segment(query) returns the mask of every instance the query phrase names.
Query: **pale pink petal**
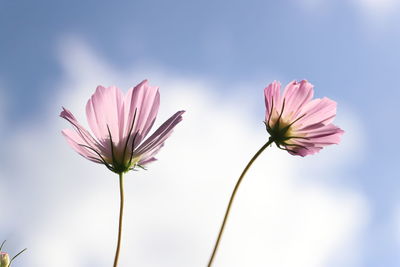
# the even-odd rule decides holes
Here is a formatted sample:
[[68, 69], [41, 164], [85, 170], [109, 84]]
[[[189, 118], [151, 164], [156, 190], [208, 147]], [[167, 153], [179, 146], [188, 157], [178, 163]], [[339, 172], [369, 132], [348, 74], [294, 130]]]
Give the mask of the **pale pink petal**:
[[321, 99], [315, 99], [307, 103], [302, 110], [300, 116], [304, 116], [297, 121], [295, 125], [301, 125], [299, 130], [303, 130], [303, 129], [307, 130], [311, 126], [315, 124], [322, 124], [327, 125], [331, 123], [334, 119], [336, 115], [336, 102], [331, 100], [328, 98]]
[[124, 123], [123, 100], [123, 95], [120, 89], [114, 86], [106, 88], [102, 86], [98, 86], [95, 92], [86, 104], [86, 111], [87, 119], [90, 127], [94, 134], [101, 143], [106, 147], [111, 146], [109, 130], [110, 132], [114, 143], [117, 148], [124, 139], [123, 132]]
[[336, 126], [332, 124], [323, 127], [319, 129], [309, 131], [307, 134], [307, 142], [317, 144], [338, 144], [340, 141], [340, 137], [343, 135], [344, 131]]
[[65, 129], [61, 131], [67, 141], [70, 145], [77, 153], [86, 158], [94, 162], [98, 163], [102, 163], [100, 156], [93, 151], [97, 149], [98, 148], [91, 148], [80, 135], [76, 132], [69, 129]]
[[287, 120], [291, 120], [295, 118], [299, 113], [306, 103], [307, 103], [312, 99], [314, 91], [313, 90], [313, 85], [305, 80], [303, 80], [299, 83], [293, 82], [286, 87], [284, 96], [285, 102], [284, 115]]
[[298, 148], [288, 147], [288, 152], [293, 155], [296, 155], [304, 157], [308, 155], [310, 155], [314, 154], [318, 152], [323, 148], [321, 147], [312, 147], [302, 148], [296, 147]]
[[60, 113], [60, 117], [64, 118], [65, 119], [72, 124], [79, 135], [85, 142], [88, 146], [93, 147], [97, 147], [103, 151], [104, 149], [101, 144], [99, 144], [87, 130], [81, 125], [78, 122], [71, 112], [63, 107], [63, 111]]
[[281, 109], [280, 90], [281, 84], [277, 81], [275, 81], [270, 84], [264, 89], [264, 93], [266, 109], [265, 122], [268, 122], [271, 113], [273, 112], [272, 109], [276, 110], [280, 110]]
[[152, 162], [157, 161], [157, 159], [153, 157], [151, 158], [149, 158], [143, 161], [140, 161], [138, 164], [142, 166], [145, 166]]
[[285, 110], [289, 104], [288, 101], [292, 96], [298, 90], [300, 83], [296, 81], [291, 81], [293, 82], [288, 83], [285, 87], [283, 91], [282, 98], [282, 102], [285, 101]]
[[305, 139], [295, 138], [291, 139], [294, 144], [302, 147], [291, 146], [287, 146], [288, 149], [292, 150], [291, 154], [296, 155], [304, 156], [313, 154], [317, 152], [325, 146], [334, 144], [338, 144], [340, 142], [340, 138], [344, 131], [334, 125], [330, 124], [319, 129], [308, 132]]
[[138, 164], [141, 165], [145, 165], [151, 162], [153, 162], [157, 160], [154, 156], [159, 152], [164, 145], [164, 143], [163, 143], [158, 146], [154, 148], [150, 151], [147, 152], [141, 156], [141, 159]]
[[135, 120], [133, 129], [131, 133], [137, 134], [135, 141], [135, 146], [141, 142], [148, 133], [152, 126], [154, 122], [159, 109], [160, 101], [160, 95], [157, 87], [149, 86], [148, 82], [149, 81], [145, 80], [135, 87], [130, 89], [125, 97], [124, 101], [125, 105], [124, 111], [126, 115], [125, 124], [125, 135], [129, 135], [130, 130], [132, 125], [134, 116], [135, 116]]
[[182, 121], [182, 114], [186, 111], [179, 111], [176, 113], [159, 127], [156, 131], [139, 146], [135, 152], [138, 155], [147, 153], [147, 152], [152, 150], [156, 147], [157, 147], [165, 141], [169, 136], [172, 132], [174, 127], [181, 121]]

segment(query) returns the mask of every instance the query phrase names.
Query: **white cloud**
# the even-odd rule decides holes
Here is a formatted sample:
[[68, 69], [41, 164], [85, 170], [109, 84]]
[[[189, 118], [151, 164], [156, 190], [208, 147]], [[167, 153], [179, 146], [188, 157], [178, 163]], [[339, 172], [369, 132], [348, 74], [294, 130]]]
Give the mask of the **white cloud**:
[[395, 29], [396, 25], [398, 25], [398, 14], [400, 10], [400, 2], [397, 0], [353, 0], [352, 3], [360, 18], [364, 26], [364, 30], [367, 37], [372, 41], [377, 42], [381, 42], [381, 38], [377, 38], [375, 34], [387, 34], [389, 29]]
[[399, 1], [397, 0], [354, 0], [357, 5], [368, 15], [376, 18], [379, 17], [381, 18], [388, 15], [392, 15], [397, 14], [396, 9], [399, 5]]
[[[49, 104], [49, 120], [38, 125], [33, 123], [9, 141], [14, 151], [22, 151], [26, 160], [23, 167], [12, 171], [23, 183], [12, 197], [13, 204], [21, 200], [26, 204], [19, 211], [19, 221], [14, 227], [20, 231], [30, 252], [19, 259], [21, 266], [111, 266], [115, 246], [118, 193], [117, 178], [104, 167], [84, 160], [69, 148], [58, 132], [68, 124], [57, 117], [61, 104], [70, 108], [84, 124], [84, 105], [98, 83], [108, 85], [114, 84], [126, 89], [144, 78], [149, 78], [152, 84], [161, 85], [161, 110], [157, 126], [175, 111], [182, 108], [187, 110], [183, 120], [159, 155], [159, 161], [149, 167], [149, 171], [132, 172], [126, 176], [126, 206], [125, 229], [120, 266], [167, 267], [205, 266], [219, 227], [228, 198], [238, 176], [251, 156], [267, 139], [260, 117], [255, 117], [251, 113], [253, 102], [237, 103], [238, 95], [221, 98], [214, 92], [218, 87], [216, 83], [164, 73], [160, 69], [146, 73], [140, 67], [124, 72], [118, 71], [102, 60], [81, 42], [71, 39], [65, 41], [61, 56], [66, 75], [60, 86], [61, 96]], [[215, 266], [243, 267], [274, 266], [323, 267], [335, 262], [356, 264], [358, 235], [366, 222], [368, 213], [366, 201], [358, 192], [329, 187], [321, 181], [310, 181], [298, 175], [303, 159], [293, 157], [282, 151], [272, 148], [259, 158], [250, 171], [240, 190], [219, 251]], [[318, 168], [334, 175], [343, 164], [342, 154], [354, 153], [351, 146], [334, 146], [320, 153], [336, 162], [332, 167], [328, 160], [319, 162]], [[318, 159], [318, 155], [307, 159], [310, 173], [316, 170], [313, 161]], [[352, 131], [352, 122], [348, 122], [348, 132]]]

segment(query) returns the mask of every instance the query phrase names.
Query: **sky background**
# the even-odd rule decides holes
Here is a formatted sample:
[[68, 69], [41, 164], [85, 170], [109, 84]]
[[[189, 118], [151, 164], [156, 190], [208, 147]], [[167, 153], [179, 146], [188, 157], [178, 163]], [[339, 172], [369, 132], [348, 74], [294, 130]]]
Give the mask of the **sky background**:
[[120, 266], [169, 267], [205, 266], [218, 230], [229, 195], [240, 172], [252, 155], [268, 139], [263, 123], [264, 116], [263, 89], [270, 81], [279, 80], [285, 84], [293, 80], [307, 79], [314, 84], [316, 97], [326, 96], [338, 102], [338, 114], [335, 123], [346, 131], [341, 144], [324, 149], [319, 154], [305, 158], [294, 157], [275, 148], [270, 149], [256, 162], [240, 190], [215, 266], [246, 266], [371, 267], [400, 265], [400, 183], [397, 170], [399, 145], [393, 135], [400, 131], [397, 108], [400, 97], [398, 82], [400, 55], [400, 2], [393, 0], [302, 0], [268, 1], [255, 0], [151, 1], [39, 1], [0, 0], [0, 136], [3, 141], [0, 159], [0, 239], [7, 239], [6, 250], [13, 255], [26, 246], [29, 250], [15, 262], [15, 266], [111, 266], [115, 246], [118, 191], [117, 178], [105, 168], [84, 160], [69, 148], [59, 132], [68, 125], [58, 117], [62, 105], [67, 107], [87, 126], [83, 108], [98, 84], [115, 85], [126, 91], [147, 77], [152, 85], [160, 86], [161, 107], [156, 126], [176, 111], [185, 108], [184, 119], [148, 171], [132, 172], [126, 178], [127, 202], [124, 241]]

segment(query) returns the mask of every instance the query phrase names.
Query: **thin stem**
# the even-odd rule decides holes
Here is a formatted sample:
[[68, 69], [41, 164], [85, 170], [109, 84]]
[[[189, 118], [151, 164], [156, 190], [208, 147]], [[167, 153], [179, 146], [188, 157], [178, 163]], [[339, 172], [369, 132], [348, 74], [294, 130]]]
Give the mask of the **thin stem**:
[[124, 207], [124, 192], [123, 177], [123, 173], [120, 173], [119, 176], [120, 197], [120, 205], [119, 222], [118, 239], [116, 252], [113, 266], [116, 267], [118, 266], [118, 264], [120, 249], [121, 244], [122, 230], [123, 213]]
[[249, 168], [251, 167], [254, 162], [258, 157], [269, 145], [273, 143], [273, 140], [270, 138], [267, 143], [262, 146], [252, 158], [247, 165], [243, 171], [236, 184], [229, 201], [222, 224], [220, 228], [220, 229], [216, 243], [215, 243], [213, 251], [207, 266], [210, 267], [212, 266], [217, 250], [222, 237], [223, 232], [232, 206], [235, 196], [242, 181]]

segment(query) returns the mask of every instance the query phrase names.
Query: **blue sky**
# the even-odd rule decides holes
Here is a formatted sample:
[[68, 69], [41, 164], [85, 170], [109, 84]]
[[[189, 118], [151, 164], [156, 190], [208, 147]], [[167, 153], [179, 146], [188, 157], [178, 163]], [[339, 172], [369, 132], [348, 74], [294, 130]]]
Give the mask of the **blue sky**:
[[[360, 238], [362, 244], [358, 266], [398, 266], [400, 262], [398, 255], [400, 239], [398, 235], [399, 189], [400, 184], [396, 179], [399, 146], [391, 136], [400, 130], [397, 123], [399, 91], [397, 85], [400, 39], [400, 19], [396, 14], [400, 9], [396, 1], [361, 0], [343, 1], [320, 0], [288, 1], [119, 1], [113, 4], [103, 1], [3, 1], [0, 4], [0, 94], [4, 99], [2, 136], [4, 140], [12, 139], [14, 131], [29, 132], [35, 128], [34, 123], [49, 119], [49, 103], [64, 95], [67, 59], [79, 57], [79, 49], [71, 48], [70, 41], [80, 43], [116, 73], [124, 73], [99, 78], [99, 82], [104, 81], [116, 84], [125, 83], [127, 74], [133, 69], [150, 78], [154, 77], [160, 87], [164, 76], [173, 75], [177, 77], [210, 82], [214, 97], [220, 101], [237, 99], [237, 108], [248, 107], [255, 120], [262, 120], [263, 108], [261, 94], [263, 86], [275, 79], [285, 82], [306, 78], [315, 85], [317, 97], [327, 96], [339, 102], [338, 117], [343, 122], [350, 118], [358, 123], [363, 139], [358, 160], [352, 160], [335, 171], [339, 176], [323, 179], [327, 186], [346, 188], [356, 191], [366, 199], [370, 216], [365, 230]], [[12, 160], [4, 153], [0, 167], [3, 173], [9, 173]], [[87, 100], [93, 87], [76, 102], [77, 110]], [[9, 186], [23, 186], [23, 178], [16, 178]], [[259, 97], [258, 106], [245, 106]], [[81, 70], [81, 76], [90, 75], [90, 70]], [[6, 233], [13, 233], [13, 228], [9, 227]], [[135, 76], [134, 84], [142, 78]], [[22, 156], [26, 153], [22, 145]]]

